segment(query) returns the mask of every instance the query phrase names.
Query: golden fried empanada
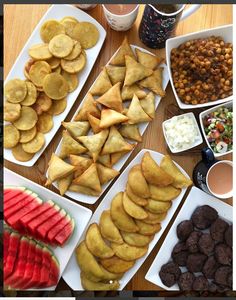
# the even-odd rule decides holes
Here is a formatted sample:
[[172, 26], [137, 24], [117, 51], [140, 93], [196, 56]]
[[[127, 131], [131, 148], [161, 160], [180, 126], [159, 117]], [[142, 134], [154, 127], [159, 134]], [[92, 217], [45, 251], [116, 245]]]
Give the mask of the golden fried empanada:
[[129, 172], [128, 177], [128, 184], [135, 195], [136, 194], [143, 198], [148, 198], [150, 197], [150, 193], [148, 184], [142, 172], [141, 166], [139, 164], [134, 166], [133, 166]]
[[123, 240], [120, 233], [118, 229], [113, 222], [111, 218], [110, 211], [108, 210], [104, 211], [103, 211], [100, 217], [99, 225], [102, 236], [109, 241], [114, 242], [118, 244], [122, 244], [123, 242]]

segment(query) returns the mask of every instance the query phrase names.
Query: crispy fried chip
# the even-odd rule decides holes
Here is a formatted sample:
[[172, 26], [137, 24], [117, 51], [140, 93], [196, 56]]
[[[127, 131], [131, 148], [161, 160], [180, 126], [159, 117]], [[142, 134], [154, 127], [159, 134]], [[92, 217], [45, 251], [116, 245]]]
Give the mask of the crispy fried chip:
[[47, 112], [51, 114], [52, 115], [58, 115], [62, 113], [66, 108], [67, 104], [67, 101], [65, 97], [64, 99], [52, 101], [52, 104], [50, 108]]
[[117, 52], [115, 56], [111, 61], [110, 63], [113, 65], [124, 66], [125, 64], [125, 55], [128, 55], [134, 59], [136, 59], [134, 54], [128, 42], [128, 41], [127, 37], [125, 37], [121, 45], [121, 46]]
[[137, 259], [143, 256], [147, 253], [148, 249], [148, 246], [137, 247], [135, 246], [131, 246], [125, 243], [124, 243], [120, 245], [115, 243], [111, 243], [111, 246], [115, 253], [115, 255], [124, 260], [128, 261], [132, 261]]
[[161, 230], [161, 225], [159, 223], [155, 224], [148, 224], [144, 222], [144, 219], [143, 221], [137, 220], [135, 221], [139, 229], [138, 233], [143, 235], [147, 235], [149, 236], [154, 234]]
[[162, 74], [164, 69], [165, 68], [161, 67], [156, 70], [155, 70], [151, 76], [145, 78], [139, 82], [139, 85], [142, 87], [147, 88], [154, 92], [156, 94], [162, 97], [165, 96], [165, 91], [163, 90], [162, 83], [163, 78], [162, 80], [163, 75]]
[[112, 84], [111, 83], [105, 67], [104, 67], [98, 77], [90, 90], [90, 92], [92, 95], [96, 95], [100, 96], [102, 95], [109, 90], [112, 86]]
[[48, 46], [49, 50], [54, 56], [59, 58], [63, 58], [67, 56], [71, 53], [74, 46], [74, 42], [73, 41], [68, 35], [64, 34], [60, 34], [55, 36], [50, 40], [50, 41]]
[[56, 57], [52, 56], [54, 57], [50, 57], [52, 58], [46, 60], [46, 61], [50, 66], [52, 70], [56, 69], [59, 65], [60, 67], [60, 59]]
[[74, 45], [72, 50], [70, 54], [63, 59], [67, 60], [73, 60], [77, 58], [81, 53], [82, 52], [82, 48], [81, 44], [77, 41], [73, 43], [75, 44]]
[[98, 175], [97, 168], [95, 163], [93, 163], [93, 164], [89, 166], [89, 168], [84, 171], [81, 175], [73, 180], [73, 183], [87, 187], [92, 189], [98, 192], [101, 192], [102, 190]]
[[97, 107], [96, 103], [94, 100], [93, 96], [89, 93], [88, 93], [83, 103], [82, 107], [79, 111], [75, 118], [73, 119], [76, 121], [84, 121], [88, 120], [87, 114], [89, 113], [95, 117], [98, 118], [100, 118], [100, 111]]
[[22, 131], [20, 131], [20, 138], [19, 142], [22, 143], [26, 143], [30, 141], [36, 136], [37, 132], [36, 126], [34, 126], [34, 127], [28, 130]]
[[15, 147], [19, 141], [20, 137], [20, 134], [16, 127], [12, 126], [14, 125], [9, 124], [4, 126], [4, 148], [10, 149], [11, 148]]
[[113, 256], [113, 257], [105, 259], [102, 259], [100, 262], [103, 267], [110, 272], [116, 273], [120, 273], [125, 272], [132, 268], [134, 266], [135, 262], [136, 261], [126, 261], [116, 256]]
[[37, 90], [33, 83], [29, 81], [26, 81], [27, 90], [27, 94], [25, 98], [21, 103], [21, 105], [27, 106], [31, 106], [32, 105], [36, 102], [37, 96]]
[[42, 114], [38, 116], [38, 121], [36, 125], [37, 126], [37, 130], [42, 133], [47, 133], [52, 129], [54, 124], [52, 115], [49, 114], [45, 112], [42, 113]]
[[126, 188], [126, 192], [127, 194], [130, 199], [131, 200], [138, 205], [143, 206], [147, 205], [148, 201], [148, 200], [139, 196], [134, 193], [128, 183], [127, 182]]
[[153, 213], [158, 214], [167, 212], [170, 207], [171, 207], [172, 203], [171, 201], [162, 201], [154, 200], [150, 198], [148, 201], [148, 203], [145, 207], [147, 210]]
[[124, 240], [127, 244], [131, 246], [142, 247], [146, 246], [150, 243], [154, 236], [153, 235], [147, 236], [137, 233], [130, 233], [122, 231], [121, 230], [121, 234]]
[[52, 101], [44, 92], [40, 92], [35, 103], [34, 102], [33, 109], [36, 111], [37, 115], [41, 115], [43, 112], [47, 112], [51, 107], [52, 105]]
[[51, 68], [49, 64], [47, 62], [43, 61], [36, 61], [31, 67], [29, 71], [29, 75], [30, 79], [36, 86], [41, 88], [43, 86], [43, 82], [46, 76], [51, 73]]
[[182, 189], [177, 189], [174, 187], [170, 185], [168, 186], [160, 187], [153, 185], [150, 184], [149, 187], [151, 195], [151, 197], [153, 200], [164, 201], [170, 201], [174, 199], [180, 194], [181, 190]]
[[55, 100], [59, 100], [66, 97], [69, 91], [69, 86], [67, 82], [62, 75], [56, 73], [53, 73], [46, 75], [43, 81], [43, 88], [46, 95], [50, 98]]
[[56, 73], [61, 74], [62, 69], [60, 65], [54, 69], [53, 72]]
[[132, 201], [131, 201], [126, 192], [124, 192], [123, 197], [123, 204], [124, 210], [125, 210], [127, 214], [136, 219], [144, 220], [148, 216], [145, 210], [140, 206], [136, 204]]
[[86, 63], [87, 57], [86, 59], [86, 54], [83, 50], [80, 55], [79, 53], [79, 56], [72, 60], [68, 60], [64, 59], [61, 60], [61, 66], [63, 70], [71, 74], [77, 73], [84, 69]]
[[153, 120], [155, 116], [155, 97], [153, 93], [151, 91], [150, 94], [149, 92], [145, 98], [140, 100], [140, 103], [143, 109], [146, 113], [147, 114], [148, 114]]
[[64, 27], [65, 28], [65, 32], [68, 36], [72, 37], [72, 33], [75, 26], [78, 22], [75, 18], [71, 17], [67, 16], [69, 17], [64, 17], [60, 22]]
[[29, 55], [35, 60], [47, 60], [51, 58], [52, 58], [52, 53], [49, 51], [48, 44], [38, 44], [30, 47], [28, 51]]
[[128, 117], [114, 110], [110, 109], [103, 109], [101, 112], [101, 116], [100, 125], [99, 123], [100, 128], [104, 129], [105, 128], [111, 127], [113, 125], [121, 123], [128, 121]]
[[44, 147], [45, 143], [45, 138], [43, 133], [39, 132], [37, 132], [36, 136], [30, 141], [26, 143], [22, 144], [22, 147], [25, 152], [30, 153], [35, 153], [39, 151]]
[[12, 149], [12, 153], [15, 159], [19, 161], [24, 162], [28, 161], [32, 159], [34, 155], [34, 153], [28, 153], [23, 150], [22, 145], [22, 144], [18, 143], [20, 144], [18, 144], [13, 148]]
[[64, 195], [68, 189], [72, 182], [73, 178], [73, 174], [69, 174], [69, 175], [63, 178], [57, 180], [58, 187], [60, 194], [60, 195]]
[[121, 92], [121, 96], [123, 101], [132, 99], [135, 93], [139, 99], [146, 97], [146, 92], [140, 88], [137, 84], [133, 83], [135, 84], [133, 84], [129, 86], [123, 86]]
[[60, 156], [61, 158], [65, 158], [72, 154], [79, 155], [77, 154], [85, 153], [87, 150], [77, 141], [71, 137], [69, 133], [65, 130], [64, 130], [62, 134], [63, 138], [62, 139], [61, 145]]
[[120, 127], [119, 131], [123, 137], [139, 142], [143, 141], [142, 140], [141, 133], [140, 135], [139, 129], [136, 124], [125, 124]]
[[72, 136], [72, 137], [76, 139], [80, 136], [83, 136], [87, 134], [89, 130], [90, 126], [89, 127], [89, 122], [85, 121], [76, 121], [78, 122], [73, 121], [71, 122], [62, 122], [63, 127], [68, 130], [68, 131]]
[[65, 29], [64, 26], [57, 21], [58, 20], [47, 20], [42, 26], [40, 30], [40, 34], [41, 38], [45, 43], [49, 43], [51, 39], [55, 36], [60, 34], [64, 34], [65, 33]]
[[108, 182], [112, 179], [119, 175], [119, 171], [116, 170], [108, 167], [106, 167], [101, 164], [98, 163], [96, 164], [99, 178], [101, 185], [102, 185]]
[[121, 83], [118, 83], [113, 86], [104, 94], [96, 100], [99, 103], [107, 107], [115, 110], [119, 112], [122, 112], [123, 108], [122, 101], [121, 97], [120, 88]]
[[129, 124], [135, 124], [143, 122], [148, 122], [152, 120], [148, 114], [144, 111], [137, 96], [134, 94], [133, 98], [126, 114], [129, 119]]
[[100, 217], [99, 225], [102, 236], [106, 239], [112, 242], [114, 242], [118, 244], [122, 244], [123, 242], [123, 240], [118, 229], [113, 222], [111, 218], [110, 212], [108, 209], [107, 211], [103, 211]]
[[131, 168], [131, 169], [128, 176], [128, 184], [133, 192], [134, 193], [143, 198], [148, 198], [150, 197], [150, 193], [148, 185], [144, 176], [142, 172], [141, 167], [140, 165], [136, 165]]
[[62, 70], [61, 74], [65, 79], [67, 82], [69, 86], [69, 92], [73, 92], [77, 87], [79, 83], [78, 78], [79, 77], [75, 74], [71, 74], [66, 72], [67, 71]]
[[30, 80], [29, 73], [29, 71], [31, 67], [35, 62], [33, 59], [29, 59], [26, 63], [24, 67], [24, 74], [27, 79]]
[[20, 79], [12, 79], [7, 82], [4, 87], [4, 95], [6, 100], [12, 103], [18, 103], [22, 101], [23, 101], [27, 94], [27, 87], [25, 81], [24, 81]]
[[107, 65], [106, 68], [108, 75], [112, 83], [112, 85], [114, 85], [119, 82], [123, 83], [124, 82], [126, 69], [125, 67], [114, 66], [112, 65]]
[[74, 39], [80, 42], [80, 43], [84, 49], [92, 48], [97, 42], [99, 39], [99, 32], [95, 25], [89, 22], [78, 22], [74, 27], [71, 35], [73, 39]]
[[11, 103], [7, 101], [5, 101], [4, 106], [4, 120], [6, 121], [13, 122], [20, 118], [21, 111], [21, 105], [17, 103]]
[[13, 124], [17, 129], [22, 130], [28, 130], [34, 127], [37, 122], [38, 118], [38, 117], [34, 109], [30, 108], [32, 107], [23, 106], [21, 109], [21, 113], [20, 118], [13, 122]]
[[145, 66], [146, 67], [153, 70], [163, 61], [163, 58], [158, 57], [155, 55], [148, 53], [142, 51], [137, 48], [136, 47], [135, 52], [137, 56], [138, 62]]
[[81, 283], [84, 289], [90, 291], [107, 291], [118, 290], [119, 286], [119, 282], [116, 280], [109, 282], [106, 283], [102, 282], [94, 282], [90, 280], [86, 277], [86, 274], [82, 272], [80, 276], [81, 276]]

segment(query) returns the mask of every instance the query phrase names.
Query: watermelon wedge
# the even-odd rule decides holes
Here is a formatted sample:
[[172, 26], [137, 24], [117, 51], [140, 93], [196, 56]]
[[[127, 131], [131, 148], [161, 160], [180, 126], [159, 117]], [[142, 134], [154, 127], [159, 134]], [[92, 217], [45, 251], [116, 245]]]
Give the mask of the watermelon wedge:
[[55, 236], [53, 240], [54, 242], [55, 243], [61, 246], [65, 244], [68, 240], [71, 235], [72, 235], [74, 228], [75, 224], [73, 218], [70, 223], [69, 223]]
[[27, 189], [24, 187], [13, 187], [9, 186], [5, 188], [4, 189], [4, 204], [9, 200], [24, 192]]
[[7, 256], [8, 256], [9, 245], [11, 232], [9, 229], [5, 228], [4, 227], [3, 242], [3, 265], [5, 265]]
[[35, 260], [33, 272], [32, 276], [30, 280], [27, 285], [23, 288], [26, 288], [39, 287], [40, 283], [41, 274], [42, 260], [42, 246], [39, 244], [37, 244], [36, 247]]
[[47, 239], [50, 244], [53, 244], [54, 237], [70, 222], [71, 222], [71, 217], [67, 214], [65, 218], [60, 221], [56, 226], [49, 231], [47, 235]]
[[56, 285], [59, 279], [60, 269], [59, 263], [55, 256], [52, 256], [51, 259], [50, 271], [49, 275], [49, 279], [47, 283], [47, 287], [53, 286]]
[[40, 286], [43, 287], [47, 286], [47, 284], [49, 280], [49, 273], [51, 265], [51, 260], [52, 254], [50, 250], [46, 247], [43, 247], [42, 260], [41, 274], [40, 281]]
[[17, 256], [20, 239], [20, 235], [18, 233], [12, 232], [10, 236], [9, 242], [8, 253], [8, 254], [6, 258], [4, 269], [4, 281], [12, 273], [14, 268], [15, 262]]
[[6, 203], [4, 201], [4, 211], [5, 211], [14, 206], [18, 204], [19, 202], [27, 197], [32, 194], [32, 191], [26, 190], [22, 191], [21, 193], [14, 197], [8, 200]]

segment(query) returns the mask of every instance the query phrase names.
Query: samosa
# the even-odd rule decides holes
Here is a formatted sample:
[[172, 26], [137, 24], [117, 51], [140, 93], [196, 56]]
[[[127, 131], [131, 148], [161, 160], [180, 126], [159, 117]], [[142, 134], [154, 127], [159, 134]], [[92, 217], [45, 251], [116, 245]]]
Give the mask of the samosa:
[[146, 92], [142, 89], [136, 84], [135, 83], [129, 86], [123, 86], [121, 92], [121, 96], [123, 101], [132, 99], [134, 94], [140, 99], [145, 97], [146, 96]]
[[124, 124], [120, 127], [119, 131], [123, 137], [139, 142], [143, 141], [141, 136], [138, 128], [136, 124]]
[[163, 58], [157, 56], [149, 53], [147, 53], [136, 48], [135, 51], [135, 52], [137, 56], [138, 62], [145, 66], [145, 67], [149, 68], [153, 70], [163, 61]]
[[92, 129], [95, 134], [100, 132], [101, 131], [100, 124], [100, 119], [97, 118], [92, 115], [93, 114], [88, 113], [87, 116], [89, 122]]
[[119, 82], [123, 83], [125, 78], [126, 67], [124, 67], [108, 65], [106, 68], [107, 72], [112, 83], [112, 85], [114, 85]]
[[119, 112], [122, 112], [123, 108], [121, 94], [120, 89], [121, 83], [119, 82], [113, 86], [104, 94], [96, 100], [99, 103], [107, 107], [115, 110]]
[[119, 175], [119, 171], [118, 171], [114, 169], [103, 166], [102, 164], [96, 163], [98, 174], [99, 179], [101, 184], [102, 185], [108, 182], [112, 179]]
[[102, 129], [110, 127], [113, 125], [121, 123], [128, 121], [128, 117], [114, 110], [110, 109], [103, 109], [101, 112], [101, 120], [99, 125]]
[[155, 96], [152, 91], [151, 93], [150, 91], [150, 94], [149, 92], [147, 96], [146, 94], [146, 97], [140, 100], [140, 103], [143, 109], [146, 113], [147, 114], [153, 119], [154, 119], [155, 115]]
[[102, 95], [108, 90], [112, 87], [112, 85], [108, 75], [107, 72], [106, 68], [104, 67], [98, 77], [90, 90], [90, 92], [92, 95], [96, 95], [98, 96]]
[[88, 121], [72, 121], [70, 122], [62, 122], [63, 127], [68, 130], [68, 131], [71, 135], [73, 138], [77, 139], [77, 137], [85, 135], [88, 133], [90, 126]]
[[81, 175], [93, 162], [94, 161], [90, 158], [76, 155], [69, 155], [69, 158], [71, 165], [75, 166], [74, 177], [75, 178]]
[[64, 130], [62, 134], [63, 138], [62, 139], [60, 152], [60, 156], [61, 158], [65, 158], [71, 154], [77, 154], [75, 155], [81, 154], [87, 152], [87, 149], [74, 139], [72, 138], [68, 132]]
[[91, 93], [88, 93], [83, 103], [81, 108], [77, 114], [74, 119], [74, 121], [86, 121], [88, 120], [87, 115], [87, 113], [89, 113], [97, 118], [101, 117], [100, 116], [100, 111]]
[[146, 113], [142, 107], [138, 98], [135, 93], [131, 102], [127, 112], [126, 115], [129, 119], [128, 123], [131, 124], [135, 124], [143, 122], [148, 122], [152, 120], [150, 116]]
[[60, 195], [64, 195], [68, 189], [72, 182], [73, 178], [73, 173], [72, 173], [68, 175], [67, 176], [57, 180], [58, 190], [59, 188]]
[[110, 63], [112, 65], [124, 66], [125, 64], [125, 55], [128, 55], [134, 59], [136, 59], [136, 58], [132, 50], [130, 45], [129, 45], [127, 37], [125, 37], [119, 49], [116, 54], [113, 58]]
[[139, 82], [139, 86], [150, 89], [152, 91], [156, 94], [161, 97], [165, 96], [165, 92], [163, 89], [162, 84], [163, 78], [162, 80], [163, 74], [163, 72], [164, 68], [162, 67], [154, 71], [152, 75], [140, 81]]

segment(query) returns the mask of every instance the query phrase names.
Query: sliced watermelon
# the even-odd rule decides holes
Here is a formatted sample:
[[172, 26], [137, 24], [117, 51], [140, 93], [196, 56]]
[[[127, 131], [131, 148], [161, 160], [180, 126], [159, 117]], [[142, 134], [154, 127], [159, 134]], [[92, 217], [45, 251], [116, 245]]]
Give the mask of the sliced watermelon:
[[54, 242], [55, 243], [61, 246], [63, 246], [65, 244], [72, 234], [74, 229], [75, 223], [74, 225], [74, 220], [72, 219], [70, 223], [69, 223], [55, 236], [53, 240]]
[[71, 218], [70, 215], [67, 214], [65, 218], [64, 218], [53, 228], [49, 231], [47, 235], [47, 239], [50, 244], [53, 244], [54, 237], [70, 222], [71, 222]]
[[4, 227], [3, 243], [3, 265], [5, 265], [7, 256], [8, 256], [9, 245], [11, 232], [9, 229], [5, 228]]
[[56, 285], [59, 279], [60, 270], [60, 266], [58, 261], [54, 255], [51, 258], [50, 270], [49, 279], [47, 283], [47, 287], [53, 286]]
[[4, 204], [9, 200], [24, 192], [27, 189], [24, 187], [14, 187], [8, 186], [10, 187], [4, 187]]
[[8, 253], [7, 257], [6, 258], [4, 269], [4, 280], [12, 273], [14, 268], [15, 262], [17, 256], [20, 239], [20, 235], [14, 232], [12, 232], [10, 236], [9, 242]]
[[26, 288], [39, 287], [40, 283], [41, 274], [42, 260], [42, 247], [39, 243], [38, 245], [37, 243], [36, 248], [35, 260], [33, 272], [32, 276], [30, 280], [27, 285], [23, 287]]
[[14, 206], [19, 203], [19, 202], [27, 197], [32, 194], [32, 191], [26, 190], [22, 191], [21, 193], [14, 197], [8, 200], [6, 203], [4, 201], [4, 211], [8, 210], [9, 208]]
[[47, 234], [50, 230], [52, 228], [66, 216], [66, 213], [64, 209], [63, 209], [46, 221], [39, 226], [36, 231], [37, 231], [38, 236], [44, 240], [47, 235]]
[[49, 274], [51, 264], [51, 260], [52, 254], [50, 250], [46, 247], [43, 247], [42, 260], [41, 274], [40, 281], [40, 286], [43, 287], [47, 286], [47, 284], [49, 280]]

